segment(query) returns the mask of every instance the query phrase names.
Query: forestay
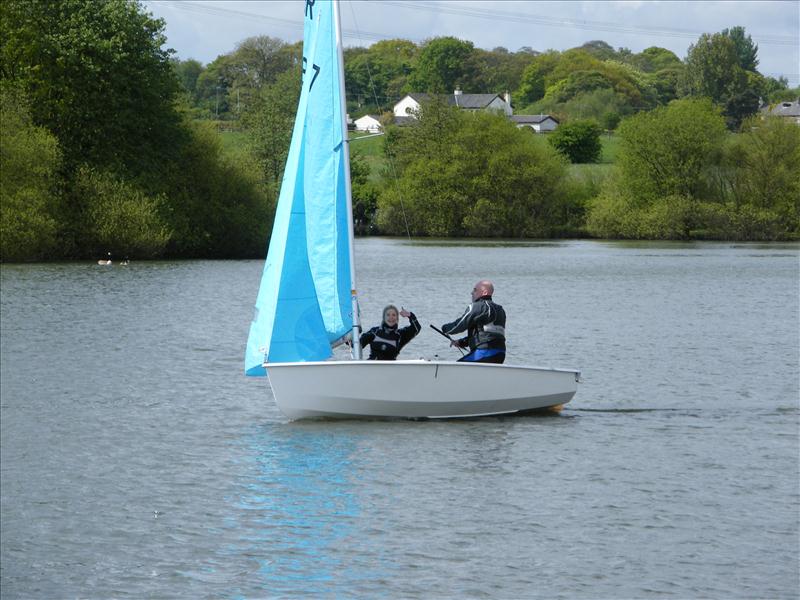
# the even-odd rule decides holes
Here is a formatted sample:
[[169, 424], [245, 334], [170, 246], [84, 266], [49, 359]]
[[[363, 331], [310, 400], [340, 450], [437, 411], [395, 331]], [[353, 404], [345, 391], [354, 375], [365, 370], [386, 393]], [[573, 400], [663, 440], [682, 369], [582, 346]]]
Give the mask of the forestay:
[[353, 327], [351, 300], [351, 268], [348, 241], [348, 159], [337, 51], [335, 11], [331, 1], [306, 2], [304, 32], [302, 89], [268, 251], [246, 349], [245, 368], [246, 375], [265, 376], [264, 362], [291, 362], [324, 360], [332, 355], [332, 346]]

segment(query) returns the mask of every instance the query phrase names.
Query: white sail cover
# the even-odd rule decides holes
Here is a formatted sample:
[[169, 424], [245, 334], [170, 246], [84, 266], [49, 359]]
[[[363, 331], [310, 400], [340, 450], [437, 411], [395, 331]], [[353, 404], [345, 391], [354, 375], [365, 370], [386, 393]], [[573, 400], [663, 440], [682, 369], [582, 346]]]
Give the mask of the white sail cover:
[[266, 376], [264, 363], [316, 361], [330, 357], [332, 345], [352, 328], [352, 320], [346, 189], [345, 136], [340, 87], [340, 64], [338, 59], [334, 5], [330, 0], [306, 0], [305, 12], [302, 89], [267, 255], [246, 349], [245, 370], [247, 375]]

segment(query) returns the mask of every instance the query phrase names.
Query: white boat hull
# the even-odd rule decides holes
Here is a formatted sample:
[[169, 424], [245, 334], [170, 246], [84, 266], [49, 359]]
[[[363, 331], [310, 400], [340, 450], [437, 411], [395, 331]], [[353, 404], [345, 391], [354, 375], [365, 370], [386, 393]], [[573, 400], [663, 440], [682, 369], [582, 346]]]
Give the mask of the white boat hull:
[[269, 363], [267, 369], [276, 404], [290, 420], [319, 417], [338, 418], [370, 417], [375, 418], [445, 418], [499, 415], [554, 407], [569, 402], [577, 391], [579, 371], [507, 365], [416, 360], [412, 361], [368, 361], [364, 360], [293, 363]]

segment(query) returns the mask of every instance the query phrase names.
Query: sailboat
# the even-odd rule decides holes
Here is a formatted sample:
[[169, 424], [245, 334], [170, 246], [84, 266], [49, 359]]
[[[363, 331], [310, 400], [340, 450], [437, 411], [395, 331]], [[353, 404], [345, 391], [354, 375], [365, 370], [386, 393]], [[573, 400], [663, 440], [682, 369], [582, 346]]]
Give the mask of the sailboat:
[[[245, 354], [245, 374], [251, 376], [268, 376], [277, 407], [290, 419], [319, 418], [452, 418], [510, 414], [558, 406], [569, 402], [575, 394], [580, 373], [576, 370], [430, 360], [371, 361], [362, 359], [355, 257], [345, 100], [342, 35], [338, 0], [309, 0], [305, 3], [302, 89], [273, 226]], [[348, 340], [351, 345], [351, 360], [331, 360], [334, 348]], [[392, 380], [404, 382], [402, 386], [379, 385]]]

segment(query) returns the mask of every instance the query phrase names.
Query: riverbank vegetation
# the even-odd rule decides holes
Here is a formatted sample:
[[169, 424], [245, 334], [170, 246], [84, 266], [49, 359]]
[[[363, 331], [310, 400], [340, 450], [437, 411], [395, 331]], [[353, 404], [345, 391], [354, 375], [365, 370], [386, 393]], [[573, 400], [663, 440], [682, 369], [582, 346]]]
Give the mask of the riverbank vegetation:
[[[684, 59], [655, 46], [638, 53], [597, 41], [564, 52], [475, 48], [471, 42], [445, 37], [418, 44], [405, 40], [386, 40], [344, 52], [350, 116], [377, 114], [386, 125], [386, 135], [351, 143], [354, 209], [357, 233], [426, 236], [524, 237], [592, 236], [625, 238], [779, 240], [800, 238], [800, 174], [800, 126], [758, 115], [759, 98], [774, 102], [797, 97], [786, 81], [758, 74], [757, 47], [741, 27], [699, 37]], [[166, 46], [165, 25], [133, 0], [111, 0], [98, 4], [83, 0], [40, 1], [8, 0], [0, 5], [0, 259], [6, 261], [101, 257], [251, 257], [264, 256], [299, 93], [302, 46], [263, 36], [247, 39], [208, 65], [176, 58]], [[413, 126], [395, 127], [388, 115], [393, 104], [408, 92], [450, 93], [458, 86], [467, 93], [510, 93], [516, 114], [550, 113], [562, 123], [557, 134], [541, 135], [518, 129], [500, 114], [467, 114], [435, 101], [425, 104]]]

